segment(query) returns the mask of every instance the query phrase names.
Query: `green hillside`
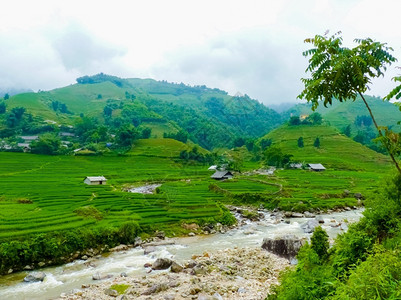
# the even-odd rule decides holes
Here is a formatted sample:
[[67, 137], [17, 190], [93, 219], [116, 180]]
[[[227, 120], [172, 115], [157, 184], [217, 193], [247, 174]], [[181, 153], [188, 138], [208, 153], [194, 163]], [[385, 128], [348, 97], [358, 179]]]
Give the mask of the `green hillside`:
[[[97, 126], [106, 125], [111, 134], [123, 125], [131, 125], [151, 128], [152, 132], [151, 137], [162, 137], [164, 133], [175, 133], [181, 131], [185, 132], [192, 141], [209, 150], [218, 147], [231, 147], [234, 140], [239, 137], [255, 138], [263, 135], [281, 124], [282, 120], [279, 114], [245, 95], [233, 97], [218, 89], [211, 89], [204, 86], [191, 86], [147, 79], [123, 79], [113, 76], [102, 74], [91, 76], [85, 76], [77, 79], [78, 83], [69, 86], [48, 91], [15, 95], [4, 101], [6, 108], [6, 112], [0, 115], [0, 137], [8, 137], [21, 133], [27, 135], [45, 132], [50, 129], [44, 125], [51, 124], [74, 126], [83, 117], [95, 118]], [[15, 119], [13, 115], [15, 109], [20, 107], [25, 109], [23, 116]]]
[[[316, 126], [304, 125], [294, 126], [284, 125], [274, 130], [263, 138], [272, 140], [272, 146], [281, 149], [283, 153], [292, 155], [292, 161], [306, 163], [322, 163], [327, 169], [322, 172], [315, 172], [308, 170], [296, 169], [280, 170], [276, 171], [277, 182], [283, 185], [286, 195], [277, 199], [279, 207], [284, 209], [295, 208], [303, 211], [309, 207], [327, 207], [339, 205], [355, 205], [354, 193], [361, 193], [366, 196], [375, 191], [380, 185], [381, 179], [387, 175], [391, 169], [390, 159], [362, 145], [339, 133], [338, 129], [325, 125]], [[300, 148], [297, 141], [302, 136], [304, 141], [304, 147]], [[320, 144], [319, 148], [314, 147], [315, 138], [319, 136]], [[344, 190], [351, 191], [348, 196], [344, 195]]]
[[[329, 124], [341, 130], [348, 125], [352, 125], [353, 130], [359, 129], [354, 125], [355, 119], [359, 116], [369, 116], [369, 113], [361, 98], [358, 96], [355, 101], [346, 101], [342, 103], [335, 101], [333, 104], [326, 107], [319, 105], [316, 111], [322, 115], [325, 121], [331, 123]], [[397, 106], [387, 101], [384, 101], [378, 97], [375, 97], [364, 95], [374, 115], [379, 126], [392, 126], [397, 129], [401, 129], [397, 123], [401, 118], [401, 112]], [[312, 114], [311, 105], [306, 103], [296, 105], [282, 115], [284, 118], [288, 119], [290, 115], [307, 115]]]
[[[279, 128], [274, 130], [264, 137], [269, 138], [273, 140], [273, 145], [277, 145], [287, 153], [294, 155], [293, 159], [297, 161], [312, 163], [322, 163], [333, 169], [342, 170], [358, 170], [371, 171], [380, 170], [387, 167], [390, 160], [388, 157], [378, 153], [352, 140], [339, 132], [336, 128], [326, 125], [314, 126], [304, 125], [294, 126], [284, 125]], [[304, 143], [304, 148], [298, 147], [297, 141], [299, 137], [303, 137]], [[320, 149], [312, 146], [317, 136], [320, 140]]]

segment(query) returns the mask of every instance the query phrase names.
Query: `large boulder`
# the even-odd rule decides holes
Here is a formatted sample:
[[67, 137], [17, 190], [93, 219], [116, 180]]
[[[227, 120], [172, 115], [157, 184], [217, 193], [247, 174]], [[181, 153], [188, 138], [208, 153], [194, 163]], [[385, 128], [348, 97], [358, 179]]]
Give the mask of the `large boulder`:
[[314, 232], [315, 228], [319, 226], [319, 224], [318, 220], [314, 219], [310, 219], [305, 223], [301, 225], [301, 227], [304, 231], [306, 233], [310, 233]]
[[26, 282], [34, 282], [43, 281], [46, 276], [47, 275], [43, 272], [33, 272], [29, 274], [24, 278], [25, 283]]
[[152, 269], [155, 270], [163, 270], [167, 269], [172, 265], [173, 261], [167, 258], [158, 258], [152, 265]]
[[262, 244], [262, 248], [277, 255], [285, 258], [290, 259], [296, 256], [299, 250], [304, 243], [304, 240], [299, 238], [294, 235], [286, 235], [281, 237], [271, 238], [265, 238]]

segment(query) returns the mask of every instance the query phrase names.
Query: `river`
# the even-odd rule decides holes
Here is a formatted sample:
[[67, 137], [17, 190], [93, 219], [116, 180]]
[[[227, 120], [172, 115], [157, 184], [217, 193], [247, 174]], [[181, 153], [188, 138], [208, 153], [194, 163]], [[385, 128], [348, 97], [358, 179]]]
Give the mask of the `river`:
[[[82, 260], [78, 260], [61, 266], [40, 269], [47, 274], [44, 282], [28, 283], [21, 282], [28, 272], [21, 272], [0, 277], [0, 299], [16, 299], [20, 300], [51, 299], [57, 298], [63, 293], [67, 294], [80, 289], [83, 284], [93, 284], [92, 275], [96, 273], [109, 274], [116, 276], [124, 272], [128, 275], [145, 275], [144, 263], [151, 262], [160, 257], [165, 257], [173, 259], [179, 263], [190, 259], [192, 255], [201, 254], [207, 251], [238, 247], [260, 247], [264, 237], [274, 237], [289, 234], [293, 234], [299, 237], [311, 237], [305, 233], [301, 227], [309, 218], [291, 218], [284, 222], [277, 222], [269, 213], [265, 213], [263, 219], [257, 222], [249, 222], [230, 230], [224, 234], [218, 233], [217, 234], [169, 239], [176, 243], [172, 245], [157, 246], [156, 251], [146, 255], [141, 247], [134, 248], [127, 251], [117, 252], [102, 256], [94, 261], [95, 267]], [[356, 222], [362, 216], [362, 209], [354, 210], [321, 215], [325, 221], [322, 225], [332, 239], [344, 230], [339, 227], [330, 226], [335, 223]]]

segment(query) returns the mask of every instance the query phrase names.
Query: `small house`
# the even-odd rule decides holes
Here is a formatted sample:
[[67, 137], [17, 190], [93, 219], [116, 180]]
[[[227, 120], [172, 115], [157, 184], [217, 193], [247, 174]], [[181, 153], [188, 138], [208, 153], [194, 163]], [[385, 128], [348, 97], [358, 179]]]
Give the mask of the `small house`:
[[226, 170], [222, 171], [217, 171], [210, 177], [217, 180], [231, 179], [233, 178], [233, 174], [229, 171], [225, 171]]
[[213, 165], [209, 167], [208, 170], [212, 170], [216, 171], [217, 169], [217, 165]]
[[103, 176], [95, 176], [91, 177], [89, 176], [84, 179], [84, 183], [90, 185], [105, 185], [107, 181], [107, 179]]
[[326, 170], [326, 169], [323, 165], [319, 163], [320, 164], [308, 164], [308, 166], [310, 169], [310, 170], [318, 172]]

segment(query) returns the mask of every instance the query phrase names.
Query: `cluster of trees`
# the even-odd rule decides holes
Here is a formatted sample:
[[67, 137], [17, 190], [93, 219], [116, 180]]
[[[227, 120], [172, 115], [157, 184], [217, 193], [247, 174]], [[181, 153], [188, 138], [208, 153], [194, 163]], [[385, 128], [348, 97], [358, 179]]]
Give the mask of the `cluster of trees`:
[[185, 131], [181, 130], [176, 133], [165, 133], [163, 134], [163, 138], [169, 138], [174, 139], [183, 143], [186, 143], [188, 139], [188, 135]]
[[179, 157], [183, 160], [187, 162], [190, 161], [195, 161], [206, 164], [210, 164], [214, 163], [217, 159], [217, 154], [215, 153], [208, 153], [204, 154], [200, 153], [198, 147], [194, 146], [190, 151], [185, 150], [181, 151]]
[[288, 122], [290, 126], [307, 125], [318, 125], [322, 124], [322, 119], [323, 121], [321, 114], [314, 112], [302, 120], [301, 120], [299, 116], [294, 116], [290, 117], [289, 122]]
[[118, 87], [122, 87], [124, 83], [124, 80], [118, 77], [109, 75], [102, 73], [101, 73], [91, 76], [86, 76], [80, 77], [76, 79], [77, 83], [82, 84], [92, 84], [106, 82], [110, 82], [118, 86]]
[[66, 104], [58, 101], [52, 101], [51, 104], [52, 109], [57, 112], [58, 111], [62, 112], [60, 113], [72, 114], [68, 109]]

